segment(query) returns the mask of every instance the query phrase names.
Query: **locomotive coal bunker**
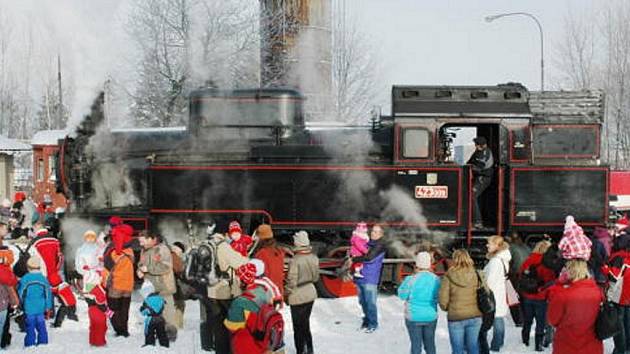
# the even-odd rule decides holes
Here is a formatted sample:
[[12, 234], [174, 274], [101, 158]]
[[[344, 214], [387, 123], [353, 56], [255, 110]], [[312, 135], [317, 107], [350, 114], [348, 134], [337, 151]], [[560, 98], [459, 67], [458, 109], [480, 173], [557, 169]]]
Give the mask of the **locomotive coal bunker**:
[[[74, 213], [97, 216], [121, 215], [136, 228], [158, 229], [161, 222], [180, 222], [184, 232], [191, 232], [190, 226], [211, 218], [224, 228], [231, 219], [238, 219], [251, 231], [262, 222], [270, 223], [280, 237], [305, 228], [327, 250], [346, 244], [348, 233], [358, 221], [380, 222], [413, 238], [438, 232], [470, 244], [474, 238], [517, 231], [525, 234], [560, 233], [567, 214], [587, 228], [608, 222], [608, 167], [600, 163], [601, 126], [603, 122], [604, 96], [600, 91], [556, 92], [530, 92], [519, 83], [493, 86], [393, 86], [391, 116], [376, 117], [365, 126], [305, 122], [302, 108], [304, 96], [292, 89], [196, 90], [190, 94], [188, 127], [105, 130], [99, 99], [84, 123], [61, 144], [59, 187], [72, 201]], [[472, 169], [466, 163], [466, 149], [455, 141], [468, 133], [468, 145], [474, 136], [485, 136], [495, 159], [493, 182], [480, 198], [484, 230], [473, 229]]]

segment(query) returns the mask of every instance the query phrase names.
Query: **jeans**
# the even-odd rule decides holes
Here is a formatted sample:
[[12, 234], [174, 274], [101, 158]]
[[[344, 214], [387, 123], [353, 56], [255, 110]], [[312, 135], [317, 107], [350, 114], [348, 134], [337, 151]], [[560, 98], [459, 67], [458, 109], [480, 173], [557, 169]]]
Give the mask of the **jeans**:
[[622, 353], [622, 354], [626, 351], [630, 350], [630, 306], [624, 306], [618, 305], [618, 312], [619, 320], [622, 326], [622, 330], [618, 334], [613, 337], [614, 345], [614, 349], [613, 354]]
[[467, 351], [467, 354], [479, 354], [478, 339], [482, 321], [481, 317], [476, 317], [474, 318], [457, 321], [448, 321], [449, 336], [452, 352], [454, 354], [463, 354]]
[[362, 327], [367, 328], [376, 329], [378, 326], [378, 318], [376, 302], [377, 300], [377, 294], [378, 292], [376, 284], [356, 284], [358, 293], [358, 299], [363, 311]]
[[531, 328], [535, 318], [536, 323], [536, 327], [535, 332], [536, 335], [541, 337], [545, 334], [546, 320], [546, 313], [547, 305], [545, 300], [537, 300], [523, 299], [522, 305], [524, 317], [523, 326], [523, 337], [528, 338], [530, 334]]
[[437, 320], [430, 322], [415, 322], [407, 320], [405, 322], [411, 342], [411, 354], [422, 354], [423, 345], [424, 345], [426, 354], [436, 354], [435, 341], [435, 335]]
[[294, 331], [294, 341], [297, 354], [313, 353], [313, 345], [312, 336], [310, 328], [310, 318], [314, 302], [313, 301], [303, 304], [290, 306], [291, 315]]
[[505, 325], [503, 317], [495, 317], [492, 327], [493, 329], [493, 337], [489, 347], [488, 348], [487, 335], [487, 331], [480, 331], [479, 338], [479, 352], [482, 354], [488, 354], [490, 350], [498, 352], [504, 344], [505, 330]]
[[48, 344], [48, 338], [46, 324], [45, 319], [43, 314], [38, 315], [27, 315], [25, 320], [26, 324], [26, 335], [24, 339], [24, 346], [26, 347], [43, 344]]

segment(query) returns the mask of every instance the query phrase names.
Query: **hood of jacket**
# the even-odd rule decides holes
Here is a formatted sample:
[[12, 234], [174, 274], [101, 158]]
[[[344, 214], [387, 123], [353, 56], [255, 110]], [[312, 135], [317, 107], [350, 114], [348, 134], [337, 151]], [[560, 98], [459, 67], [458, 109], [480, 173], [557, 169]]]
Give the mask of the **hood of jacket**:
[[509, 265], [512, 258], [512, 256], [508, 248], [507, 250], [502, 250], [496, 253], [492, 258], [496, 258], [501, 261], [509, 268]]
[[448, 277], [453, 284], [460, 287], [477, 287], [479, 283], [476, 270], [469, 268], [466, 269], [450, 269], [447, 273]]

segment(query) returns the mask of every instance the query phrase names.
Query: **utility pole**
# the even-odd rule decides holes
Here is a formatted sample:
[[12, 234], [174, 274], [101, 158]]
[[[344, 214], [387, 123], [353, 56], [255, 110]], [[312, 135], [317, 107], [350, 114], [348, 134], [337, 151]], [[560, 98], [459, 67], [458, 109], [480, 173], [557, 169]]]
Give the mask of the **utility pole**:
[[63, 107], [62, 82], [61, 69], [60, 58], [60, 54], [58, 54], [58, 76], [57, 74], [58, 82], [59, 103], [57, 119], [54, 129], [60, 129], [63, 127], [61, 127], [63, 120]]

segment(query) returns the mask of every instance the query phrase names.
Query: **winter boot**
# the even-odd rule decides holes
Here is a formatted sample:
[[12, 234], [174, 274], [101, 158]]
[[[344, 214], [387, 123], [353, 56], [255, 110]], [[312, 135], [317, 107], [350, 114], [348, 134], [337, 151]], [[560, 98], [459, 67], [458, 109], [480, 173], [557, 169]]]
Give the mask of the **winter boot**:
[[64, 306], [61, 306], [58, 310], [56, 314], [55, 319], [53, 325], [53, 327], [57, 328], [61, 327], [62, 324], [68, 312], [68, 308]]
[[67, 315], [68, 319], [75, 321], [79, 321], [78, 317], [76, 313], [76, 306], [71, 306], [69, 307], [68, 308]]
[[544, 351], [543, 347], [543, 343], [544, 335], [540, 335], [536, 334], [535, 337], [535, 351], [540, 352]]
[[547, 326], [545, 332], [543, 340], [543, 347], [548, 348], [552, 342], [554, 333], [553, 327], [549, 326]]
[[529, 334], [530, 333], [529, 331], [525, 331], [525, 329], [521, 330], [522, 342], [525, 346], [529, 346], [530, 337]]

